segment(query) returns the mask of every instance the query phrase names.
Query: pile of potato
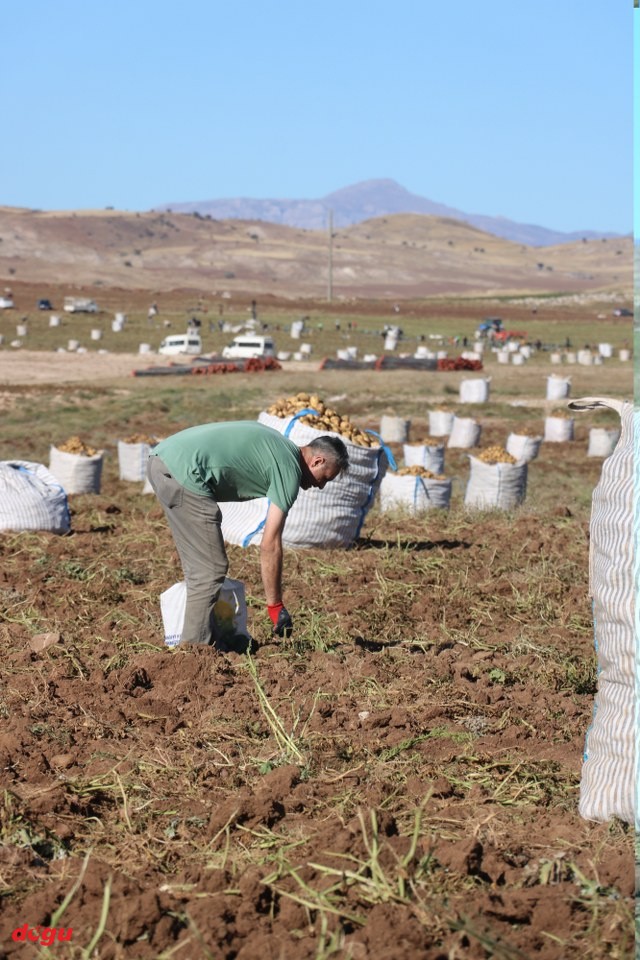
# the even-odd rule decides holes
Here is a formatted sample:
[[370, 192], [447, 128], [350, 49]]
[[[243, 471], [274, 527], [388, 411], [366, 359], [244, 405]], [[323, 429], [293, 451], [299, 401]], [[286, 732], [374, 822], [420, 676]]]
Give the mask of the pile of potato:
[[447, 438], [441, 437], [433, 437], [429, 436], [424, 439], [419, 441], [415, 441], [407, 444], [407, 446], [444, 446], [445, 440]]
[[518, 461], [502, 447], [499, 445], [493, 445], [486, 448], [477, 455], [476, 459], [488, 464], [505, 463], [515, 464]]
[[77, 436], [72, 436], [63, 443], [56, 446], [59, 451], [72, 454], [89, 457], [96, 456], [100, 451], [87, 444]]
[[300, 418], [299, 422], [318, 430], [335, 433], [340, 435], [350, 442], [361, 446], [374, 447], [379, 445], [378, 439], [363, 431], [352, 423], [347, 415], [342, 415], [326, 405], [320, 397], [301, 392], [293, 396], [279, 399], [266, 410], [268, 414], [282, 418], [286, 418], [295, 415], [305, 408], [313, 408], [318, 414], [308, 414]]
[[158, 442], [157, 438], [142, 434], [134, 434], [121, 441], [126, 444], [146, 444], [152, 446]]
[[441, 480], [447, 479], [444, 475], [436, 474], [423, 467], [418, 465], [413, 466], [400, 468], [396, 471], [398, 476], [413, 476], [430, 479]]

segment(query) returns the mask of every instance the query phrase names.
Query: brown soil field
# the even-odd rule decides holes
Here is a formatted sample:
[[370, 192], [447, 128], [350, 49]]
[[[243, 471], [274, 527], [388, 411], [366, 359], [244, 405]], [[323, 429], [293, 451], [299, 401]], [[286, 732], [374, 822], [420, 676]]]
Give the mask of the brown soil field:
[[[111, 438], [99, 493], [70, 496], [72, 528], [68, 535], [5, 532], [0, 539], [0, 649], [2, 653], [0, 759], [4, 792], [0, 813], [0, 958], [124, 960], [254, 960], [485, 960], [591, 960], [634, 956], [634, 832], [628, 824], [584, 822], [577, 811], [582, 752], [596, 685], [588, 575], [590, 497], [603, 461], [585, 456], [589, 428], [612, 420], [584, 413], [571, 443], [546, 443], [530, 466], [527, 499], [514, 511], [469, 512], [462, 503], [469, 453], [446, 450], [447, 473], [455, 478], [451, 509], [414, 516], [372, 508], [352, 550], [287, 550], [284, 597], [297, 625], [293, 639], [275, 642], [269, 635], [256, 549], [229, 548], [230, 574], [245, 583], [254, 650], [165, 649], [158, 597], [182, 575], [168, 528], [154, 497], [119, 479], [115, 443], [131, 432], [161, 435], [175, 430], [181, 403], [202, 420], [234, 389], [236, 418], [255, 416], [261, 407], [250, 376], [230, 384], [149, 385], [128, 380], [130, 356], [109, 359], [112, 382], [101, 380], [105, 357], [77, 357], [85, 382], [61, 384], [51, 364], [39, 371], [33, 356], [1, 354], [3, 395], [14, 433], [6, 433], [0, 454], [42, 460], [57, 419], [65, 411], [65, 429], [81, 429], [89, 413], [101, 408], [100, 440]], [[363, 379], [313, 372], [308, 382], [327, 395], [343, 386], [360, 425], [376, 428], [384, 395], [399, 403], [414, 382], [401, 373]], [[472, 408], [483, 420], [483, 444], [500, 443], [528, 411], [508, 406], [496, 371], [491, 413]], [[48, 947], [11, 938], [23, 926], [72, 930], [72, 940]], [[264, 402], [286, 389], [288, 374], [260, 375]], [[583, 394], [598, 394], [598, 370], [585, 369], [576, 385]], [[629, 370], [608, 375], [607, 388], [625, 393], [631, 387]], [[412, 440], [428, 435], [425, 406], [412, 420]], [[19, 433], [22, 404], [44, 412]], [[540, 424], [542, 412], [530, 391], [529, 423]]]

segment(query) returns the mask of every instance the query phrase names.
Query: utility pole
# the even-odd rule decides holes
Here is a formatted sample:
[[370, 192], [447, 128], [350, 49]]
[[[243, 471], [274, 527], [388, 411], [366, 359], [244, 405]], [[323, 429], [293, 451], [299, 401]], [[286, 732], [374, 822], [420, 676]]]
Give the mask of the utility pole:
[[328, 248], [328, 277], [327, 298], [328, 302], [332, 302], [333, 286], [333, 212], [331, 208], [328, 212], [328, 239], [329, 243]]

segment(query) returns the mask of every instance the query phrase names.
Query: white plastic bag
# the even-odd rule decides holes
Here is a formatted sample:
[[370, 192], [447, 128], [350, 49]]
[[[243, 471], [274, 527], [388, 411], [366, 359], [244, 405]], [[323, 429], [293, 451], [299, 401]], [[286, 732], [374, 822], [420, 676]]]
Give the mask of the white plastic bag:
[[[216, 629], [216, 639], [225, 640], [241, 637], [250, 640], [247, 623], [247, 611], [244, 584], [240, 581], [226, 577], [214, 609], [214, 617]], [[180, 643], [184, 622], [187, 591], [185, 581], [179, 581], [160, 595], [160, 602], [164, 631], [164, 641], [166, 646], [175, 647]]]

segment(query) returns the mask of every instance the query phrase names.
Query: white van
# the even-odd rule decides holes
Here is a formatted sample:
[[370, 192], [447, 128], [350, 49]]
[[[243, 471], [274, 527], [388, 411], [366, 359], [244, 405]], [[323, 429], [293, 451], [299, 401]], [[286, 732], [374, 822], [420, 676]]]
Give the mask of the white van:
[[98, 308], [97, 303], [93, 300], [94, 299], [70, 296], [64, 296], [63, 307], [64, 311], [72, 313], [77, 312], [98, 313]]
[[244, 335], [235, 337], [231, 344], [224, 347], [222, 351], [222, 357], [226, 359], [243, 359], [275, 357], [275, 345], [273, 339], [267, 336]]
[[202, 352], [202, 342], [199, 333], [189, 333], [187, 334], [177, 334], [169, 336], [162, 340], [158, 351], [160, 355], [173, 356], [182, 354], [193, 355], [200, 355]]

